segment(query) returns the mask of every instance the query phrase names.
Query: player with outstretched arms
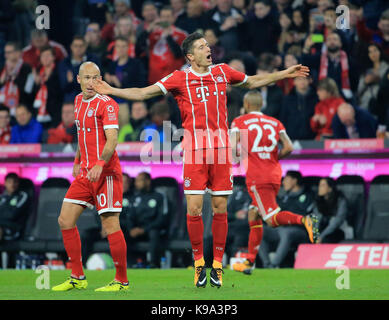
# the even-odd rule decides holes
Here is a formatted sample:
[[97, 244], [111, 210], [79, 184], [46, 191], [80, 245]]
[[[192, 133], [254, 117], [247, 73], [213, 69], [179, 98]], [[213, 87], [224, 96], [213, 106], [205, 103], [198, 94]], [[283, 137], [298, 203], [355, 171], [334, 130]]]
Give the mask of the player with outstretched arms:
[[[262, 219], [273, 228], [284, 225], [304, 225], [308, 233], [309, 238], [312, 243], [316, 242], [318, 238], [317, 216], [303, 216], [295, 214], [289, 211], [281, 211], [276, 201], [276, 197], [280, 187], [282, 175], [282, 171], [279, 160], [288, 156], [293, 150], [293, 145], [283, 125], [279, 120], [261, 113], [262, 97], [259, 91], [251, 90], [244, 95], [244, 107], [246, 114], [235, 118], [231, 125], [231, 141], [232, 147], [239, 155], [246, 171], [246, 185], [252, 200], [248, 215], [250, 230], [248, 248], [248, 259], [243, 263], [237, 263], [233, 265], [233, 269], [247, 274], [251, 274], [259, 247], [262, 240], [263, 232]], [[278, 148], [279, 142], [283, 148]]]
[[110, 97], [96, 93], [91, 83], [97, 79], [101, 79], [100, 71], [97, 65], [92, 62], [84, 62], [80, 67], [77, 80], [80, 84], [82, 92], [75, 99], [74, 110], [78, 136], [78, 147], [73, 166], [73, 175], [75, 179], [66, 193], [58, 220], [62, 234], [65, 248], [71, 263], [71, 277], [63, 283], [52, 288], [55, 291], [65, 291], [73, 289], [85, 289], [88, 284], [83, 271], [81, 256], [81, 243], [76, 223], [86, 206], [91, 208], [95, 206], [101, 219], [103, 229], [107, 236], [116, 271], [115, 279], [106, 286], [96, 289], [96, 291], [114, 291], [125, 290], [129, 288], [127, 276], [127, 248], [125, 239], [120, 227], [119, 216], [122, 209], [122, 172], [118, 156], [115, 150], [118, 136], [118, 104]]
[[203, 233], [204, 229], [202, 217], [203, 196], [206, 190], [211, 193], [212, 197], [213, 220], [212, 224], [213, 244], [213, 254], [214, 258], [210, 275], [210, 284], [218, 288], [222, 286], [222, 259], [224, 252], [227, 233], [227, 203], [228, 195], [232, 193], [232, 169], [228, 136], [227, 109], [227, 85], [235, 85], [250, 88], [256, 88], [267, 85], [282, 79], [309, 75], [308, 68], [300, 65], [294, 66], [286, 70], [265, 75], [248, 76], [231, 68], [226, 63], [212, 65], [211, 50], [203, 35], [199, 33], [192, 33], [184, 40], [182, 46], [183, 53], [191, 67], [184, 70], [177, 70], [154, 84], [144, 88], [114, 88], [103, 81], [95, 81], [94, 89], [101, 94], [113, 95], [130, 100], [143, 100], [170, 93], [175, 97], [180, 109], [183, 126], [185, 132], [182, 145], [184, 150], [183, 169], [184, 188], [187, 204], [187, 227], [195, 262], [195, 271], [194, 284], [198, 287], [206, 287], [207, 278], [203, 253]]

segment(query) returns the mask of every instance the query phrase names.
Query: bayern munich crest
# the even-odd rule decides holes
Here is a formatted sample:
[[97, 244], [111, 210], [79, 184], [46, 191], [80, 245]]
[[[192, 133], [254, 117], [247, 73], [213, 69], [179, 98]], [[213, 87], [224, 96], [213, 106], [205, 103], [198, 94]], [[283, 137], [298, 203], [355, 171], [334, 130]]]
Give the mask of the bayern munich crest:
[[186, 188], [190, 187], [191, 183], [191, 179], [189, 178], [185, 178], [184, 181], [184, 185]]
[[89, 109], [87, 113], [87, 114], [88, 117], [92, 117], [94, 112], [94, 110], [93, 109]]

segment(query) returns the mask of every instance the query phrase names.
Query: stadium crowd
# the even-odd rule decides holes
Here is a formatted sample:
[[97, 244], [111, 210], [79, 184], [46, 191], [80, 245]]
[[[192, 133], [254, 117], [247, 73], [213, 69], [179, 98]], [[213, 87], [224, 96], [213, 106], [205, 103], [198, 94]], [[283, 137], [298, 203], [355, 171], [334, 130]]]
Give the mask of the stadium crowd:
[[[128, 0], [70, 1], [50, 7], [50, 1], [18, 1], [4, 0], [0, 2], [2, 15], [0, 23], [0, 143], [73, 143], [77, 137], [69, 107], [80, 90], [77, 80], [78, 69], [83, 61], [93, 61], [100, 66], [104, 80], [116, 87], [142, 87], [155, 82], [177, 69], [184, 68], [186, 64], [180, 46], [187, 34], [201, 30], [212, 49], [213, 63], [224, 62], [249, 75], [272, 72], [299, 63], [310, 66], [311, 77], [285, 80], [261, 89], [264, 100], [263, 112], [282, 121], [291, 139], [370, 138], [388, 136], [389, 68], [387, 57], [389, 50], [389, 2], [381, 0], [370, 1], [354, 0], [196, 0], [132, 1]], [[180, 112], [173, 98], [169, 96], [162, 99], [133, 103], [115, 98], [120, 105], [120, 125], [119, 142], [139, 141], [142, 130], [153, 129], [162, 132], [162, 122], [170, 120], [177, 129], [181, 127]], [[228, 94], [230, 123], [241, 111], [244, 89], [230, 87]], [[47, 4], [50, 10], [51, 29], [35, 29], [35, 7], [40, 4]], [[338, 5], [346, 5], [348, 9], [341, 18], [336, 10]]]

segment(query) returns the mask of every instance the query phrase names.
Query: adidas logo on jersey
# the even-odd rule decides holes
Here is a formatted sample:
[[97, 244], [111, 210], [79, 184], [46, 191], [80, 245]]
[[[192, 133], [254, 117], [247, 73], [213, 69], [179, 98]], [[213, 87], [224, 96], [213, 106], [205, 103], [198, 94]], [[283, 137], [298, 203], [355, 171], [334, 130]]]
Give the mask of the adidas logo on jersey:
[[121, 204], [118, 200], [114, 205], [115, 206], [121, 206]]

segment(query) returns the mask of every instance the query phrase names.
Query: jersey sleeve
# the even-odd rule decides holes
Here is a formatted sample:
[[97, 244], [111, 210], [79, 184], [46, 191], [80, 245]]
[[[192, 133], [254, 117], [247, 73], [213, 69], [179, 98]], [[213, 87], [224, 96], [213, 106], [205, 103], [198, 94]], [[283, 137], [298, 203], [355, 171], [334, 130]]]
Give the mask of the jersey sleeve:
[[278, 121], [278, 131], [279, 133], [284, 132], [286, 133], [286, 130], [282, 122]]
[[234, 120], [234, 122], [233, 120], [231, 124], [231, 128], [230, 132], [232, 133], [236, 132], [239, 132], [239, 128], [240, 129], [236, 120]]
[[236, 70], [232, 68], [228, 65], [227, 64], [223, 64], [222, 67], [227, 79], [227, 81], [229, 84], [238, 86], [243, 84], [247, 81], [247, 77], [248, 78], [246, 74]]
[[172, 73], [166, 76], [154, 84], [156, 85], [160, 88], [164, 95], [165, 95], [169, 92], [176, 93], [179, 89], [180, 85], [182, 85], [182, 81], [181, 73], [177, 70]]
[[119, 111], [119, 107], [117, 103], [112, 99], [111, 99], [105, 103], [101, 111], [102, 121], [104, 130], [109, 129], [119, 129], [118, 116]]

